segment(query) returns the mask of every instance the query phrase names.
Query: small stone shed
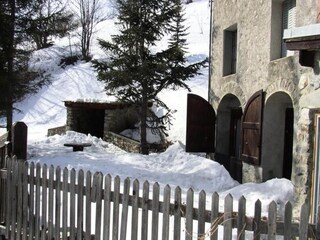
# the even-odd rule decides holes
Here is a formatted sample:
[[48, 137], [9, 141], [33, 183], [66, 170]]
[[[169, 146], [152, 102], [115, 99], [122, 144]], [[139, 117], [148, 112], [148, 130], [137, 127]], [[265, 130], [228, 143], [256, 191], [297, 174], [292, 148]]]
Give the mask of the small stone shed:
[[108, 139], [111, 132], [115, 133], [119, 133], [124, 130], [129, 128], [133, 128], [135, 124], [138, 120], [137, 112], [131, 105], [117, 102], [97, 102], [75, 101], [64, 101], [65, 105], [67, 109], [67, 116], [66, 131], [74, 131], [86, 134], [90, 134], [97, 137], [104, 139]]

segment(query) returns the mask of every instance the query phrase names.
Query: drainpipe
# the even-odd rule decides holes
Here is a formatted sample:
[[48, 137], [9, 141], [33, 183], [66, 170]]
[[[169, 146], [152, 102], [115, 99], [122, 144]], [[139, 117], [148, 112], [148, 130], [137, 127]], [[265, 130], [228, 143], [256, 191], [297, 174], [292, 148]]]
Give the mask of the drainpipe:
[[[208, 62], [209, 66], [208, 77], [208, 101], [211, 106], [211, 98], [210, 94], [211, 90], [211, 62], [212, 52], [211, 54], [212, 42], [213, 26], [212, 22], [213, 14], [212, 12], [213, 8], [213, 4], [214, 0], [209, 0], [210, 14], [210, 21], [209, 28], [210, 26], [209, 35], [209, 57]], [[207, 152], [206, 157], [210, 159], [214, 159], [214, 153], [208, 153]]]
[[318, 6], [317, 19], [317, 23], [320, 23], [320, 0], [318, 0]]
[[211, 62], [212, 52], [211, 54], [212, 42], [213, 26], [212, 22], [213, 14], [212, 12], [213, 8], [213, 4], [214, 0], [209, 0], [210, 10], [210, 21], [209, 28], [210, 26], [209, 37], [209, 57], [208, 61], [209, 67], [208, 78], [208, 101], [211, 105], [210, 90], [211, 92]]

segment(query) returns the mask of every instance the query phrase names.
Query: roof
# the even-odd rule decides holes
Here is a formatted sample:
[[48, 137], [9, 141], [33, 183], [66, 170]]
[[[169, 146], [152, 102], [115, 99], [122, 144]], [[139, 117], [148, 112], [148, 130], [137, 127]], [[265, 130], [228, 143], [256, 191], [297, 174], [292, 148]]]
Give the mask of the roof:
[[74, 108], [91, 109], [111, 110], [117, 109], [121, 109], [125, 108], [130, 107], [130, 104], [123, 103], [117, 102], [94, 102], [76, 101], [64, 101], [66, 107]]

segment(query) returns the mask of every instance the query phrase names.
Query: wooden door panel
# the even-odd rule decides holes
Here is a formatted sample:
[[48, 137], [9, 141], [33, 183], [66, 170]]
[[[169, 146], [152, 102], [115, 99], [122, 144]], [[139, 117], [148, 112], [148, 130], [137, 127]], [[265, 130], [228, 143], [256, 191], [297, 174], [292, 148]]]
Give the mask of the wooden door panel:
[[262, 124], [263, 104], [264, 106], [263, 99], [263, 91], [261, 90], [253, 95], [249, 100], [245, 108], [242, 120], [242, 139], [241, 156], [241, 160], [251, 164], [260, 165], [261, 151]]
[[194, 94], [188, 94], [187, 105], [187, 119], [186, 142], [186, 151], [189, 152], [208, 152], [206, 153], [214, 152], [215, 128], [215, 114], [214, 110], [210, 104], [206, 100], [201, 97]]

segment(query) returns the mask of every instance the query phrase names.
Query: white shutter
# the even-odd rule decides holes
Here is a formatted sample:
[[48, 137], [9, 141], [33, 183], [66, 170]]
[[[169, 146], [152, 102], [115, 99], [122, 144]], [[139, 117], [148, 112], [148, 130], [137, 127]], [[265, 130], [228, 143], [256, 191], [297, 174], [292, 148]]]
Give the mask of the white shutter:
[[296, 26], [296, 0], [287, 0], [283, 2], [283, 10], [282, 14], [283, 18], [283, 29], [288, 29], [292, 28]]
[[[284, 29], [288, 29], [293, 28], [296, 26], [296, 0], [285, 0], [282, 5], [282, 34], [284, 30]], [[282, 44], [282, 57], [288, 56], [293, 54], [293, 51], [288, 51], [286, 48], [286, 46], [283, 41]]]

